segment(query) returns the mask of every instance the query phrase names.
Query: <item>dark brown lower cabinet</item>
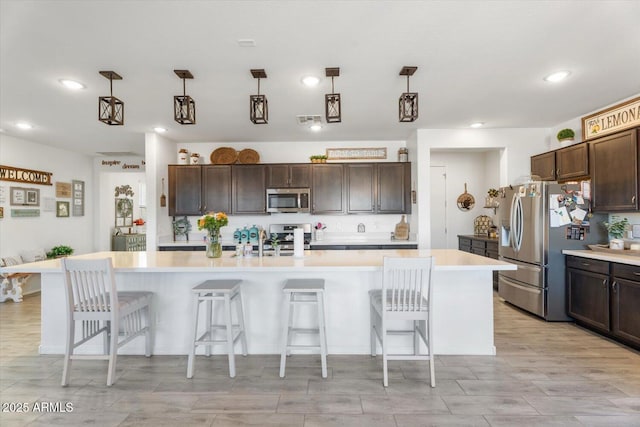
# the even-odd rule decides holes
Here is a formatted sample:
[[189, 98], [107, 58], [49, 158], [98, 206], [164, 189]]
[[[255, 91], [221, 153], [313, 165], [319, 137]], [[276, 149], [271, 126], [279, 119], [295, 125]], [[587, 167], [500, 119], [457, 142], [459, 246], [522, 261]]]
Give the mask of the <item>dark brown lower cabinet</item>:
[[640, 266], [616, 263], [572, 256], [566, 256], [567, 271], [568, 314], [575, 319], [577, 323], [634, 347], [640, 349]]
[[[483, 236], [467, 235], [458, 235], [459, 246], [459, 250], [495, 259], [499, 259], [498, 250], [498, 243], [497, 239]], [[493, 285], [494, 289], [498, 290], [498, 271], [493, 271]]]

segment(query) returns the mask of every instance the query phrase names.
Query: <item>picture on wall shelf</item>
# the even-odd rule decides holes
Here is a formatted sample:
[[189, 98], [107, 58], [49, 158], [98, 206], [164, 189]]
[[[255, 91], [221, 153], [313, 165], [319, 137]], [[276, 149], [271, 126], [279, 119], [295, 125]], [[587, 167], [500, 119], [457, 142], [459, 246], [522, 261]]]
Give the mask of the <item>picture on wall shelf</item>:
[[16, 206], [39, 206], [39, 189], [31, 188], [14, 187], [10, 187], [10, 204]]
[[72, 182], [72, 189], [73, 193], [72, 202], [72, 212], [73, 216], [84, 216], [84, 201], [85, 185], [84, 181], [74, 180]]
[[0, 219], [4, 218], [4, 208], [2, 207], [0, 207]]
[[57, 201], [56, 204], [56, 217], [69, 217], [69, 215], [70, 203], [66, 201]]
[[55, 188], [56, 197], [61, 198], [71, 198], [72, 192], [72, 187], [71, 183], [57, 182], [56, 181]]

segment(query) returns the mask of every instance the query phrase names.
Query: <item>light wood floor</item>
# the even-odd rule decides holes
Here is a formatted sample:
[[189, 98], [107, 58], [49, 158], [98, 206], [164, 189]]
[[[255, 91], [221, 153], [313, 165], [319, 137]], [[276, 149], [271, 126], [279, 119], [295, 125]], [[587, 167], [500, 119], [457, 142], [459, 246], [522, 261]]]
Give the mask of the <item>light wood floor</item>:
[[[117, 384], [106, 388], [106, 362], [75, 361], [69, 387], [61, 387], [62, 356], [38, 356], [40, 318], [40, 296], [26, 296], [23, 303], [0, 303], [0, 426], [41, 426], [93, 424], [99, 426], [368, 426], [561, 426], [586, 425], [640, 426], [640, 354], [568, 323], [546, 323], [495, 299], [495, 334], [498, 353], [495, 357], [437, 356], [436, 374], [437, 388], [431, 389], [428, 384], [428, 369], [415, 362], [390, 362], [390, 386], [385, 390], [382, 385], [381, 359], [367, 356], [329, 356], [329, 379], [320, 378], [319, 357], [294, 355], [287, 363], [287, 377], [283, 380], [278, 377], [279, 358], [275, 356], [236, 357], [238, 376], [234, 379], [228, 378], [226, 356], [198, 357], [195, 379], [186, 380], [186, 356], [118, 357]], [[70, 404], [72, 411], [42, 410], [47, 403], [60, 405]], [[28, 413], [5, 412], [18, 407], [29, 409]]]

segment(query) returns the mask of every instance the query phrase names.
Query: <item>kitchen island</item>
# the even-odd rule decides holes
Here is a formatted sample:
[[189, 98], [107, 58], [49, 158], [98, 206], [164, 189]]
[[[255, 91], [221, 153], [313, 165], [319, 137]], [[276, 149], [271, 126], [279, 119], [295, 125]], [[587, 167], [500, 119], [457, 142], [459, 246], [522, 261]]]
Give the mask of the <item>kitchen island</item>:
[[[283, 305], [282, 285], [285, 279], [316, 277], [325, 279], [326, 289], [327, 338], [329, 354], [370, 354], [369, 290], [381, 287], [383, 257], [413, 257], [434, 255], [435, 263], [432, 279], [434, 286], [434, 350], [436, 354], [494, 355], [492, 272], [496, 270], [516, 270], [515, 265], [455, 250], [401, 250], [307, 251], [302, 259], [288, 256], [236, 258], [230, 252], [217, 259], [209, 259], [200, 252], [181, 251], [171, 252], [103, 252], [81, 255], [73, 258], [90, 259], [112, 257], [118, 288], [122, 290], [146, 290], [154, 292], [156, 333], [153, 354], [187, 354], [191, 338], [191, 314], [194, 309], [191, 288], [205, 280], [237, 278], [243, 280], [242, 285], [249, 352], [255, 354], [278, 354], [280, 350], [280, 315]], [[59, 260], [49, 260], [3, 268], [1, 272], [26, 272], [42, 274], [42, 326], [40, 354], [63, 354], [66, 325], [63, 279]], [[143, 340], [135, 340], [120, 349], [121, 354], [144, 354]], [[413, 344], [405, 337], [393, 337], [398, 339], [397, 349], [410, 352]], [[302, 324], [314, 318], [313, 313], [301, 310], [295, 323]], [[94, 346], [86, 345], [87, 351], [99, 351], [102, 343], [97, 339]]]

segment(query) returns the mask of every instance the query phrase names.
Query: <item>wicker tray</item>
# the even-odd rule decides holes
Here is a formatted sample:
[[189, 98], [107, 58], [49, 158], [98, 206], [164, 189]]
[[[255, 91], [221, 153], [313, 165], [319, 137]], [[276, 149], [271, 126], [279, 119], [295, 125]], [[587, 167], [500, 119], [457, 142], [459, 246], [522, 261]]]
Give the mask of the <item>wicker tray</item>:
[[587, 245], [590, 249], [596, 252], [601, 252], [611, 254], [619, 255], [623, 255], [640, 256], [640, 251], [635, 250], [623, 249], [611, 249], [606, 245]]
[[210, 159], [212, 164], [231, 164], [235, 163], [238, 157], [236, 150], [230, 147], [221, 147], [211, 152]]
[[255, 150], [251, 149], [244, 149], [239, 152], [238, 157], [238, 163], [245, 164], [255, 164], [259, 163], [260, 159], [259, 155]]

